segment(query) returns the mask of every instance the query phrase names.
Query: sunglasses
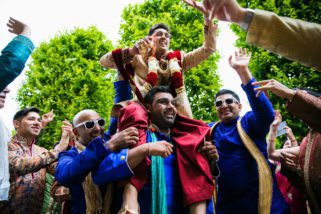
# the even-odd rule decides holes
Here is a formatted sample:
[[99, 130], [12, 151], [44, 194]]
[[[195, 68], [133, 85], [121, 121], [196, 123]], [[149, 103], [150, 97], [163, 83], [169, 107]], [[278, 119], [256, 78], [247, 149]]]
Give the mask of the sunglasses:
[[100, 127], [101, 127], [105, 126], [106, 122], [105, 119], [101, 118], [99, 119], [90, 121], [86, 121], [78, 124], [74, 127], [77, 128], [83, 125], [84, 125], [86, 129], [90, 129], [94, 128], [97, 123]]
[[222, 106], [222, 105], [224, 102], [228, 105], [235, 103], [233, 102], [237, 103], [239, 102], [232, 98], [228, 98], [224, 100], [220, 100], [215, 102], [215, 106], [218, 107]]

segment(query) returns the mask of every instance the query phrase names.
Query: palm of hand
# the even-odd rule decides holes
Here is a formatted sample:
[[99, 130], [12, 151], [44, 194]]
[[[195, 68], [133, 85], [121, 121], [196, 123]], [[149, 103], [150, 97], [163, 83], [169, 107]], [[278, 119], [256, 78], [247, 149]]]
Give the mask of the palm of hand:
[[233, 58], [230, 62], [231, 67], [236, 70], [242, 69], [243, 68], [247, 68], [249, 64], [250, 58], [249, 56], [244, 55], [241, 55], [237, 56], [233, 57]]

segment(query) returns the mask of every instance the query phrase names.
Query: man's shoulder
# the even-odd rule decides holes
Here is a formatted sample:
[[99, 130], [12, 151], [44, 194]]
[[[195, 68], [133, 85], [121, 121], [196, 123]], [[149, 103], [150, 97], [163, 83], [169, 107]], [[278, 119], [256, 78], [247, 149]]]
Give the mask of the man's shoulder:
[[78, 150], [77, 151], [76, 147], [71, 147], [69, 150], [65, 151], [59, 153], [58, 159], [60, 159], [64, 157], [75, 157], [79, 155]]

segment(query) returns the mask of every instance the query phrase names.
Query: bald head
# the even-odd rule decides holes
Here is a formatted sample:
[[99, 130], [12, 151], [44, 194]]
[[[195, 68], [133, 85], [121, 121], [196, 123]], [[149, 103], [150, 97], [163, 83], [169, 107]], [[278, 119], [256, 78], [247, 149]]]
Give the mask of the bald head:
[[[99, 124], [95, 123], [94, 127], [90, 128], [86, 128], [86, 126], [85, 125], [81, 125], [79, 126], [79, 124], [86, 122], [95, 121], [99, 120], [101, 118], [99, 114], [95, 111], [90, 109], [86, 109], [79, 112], [74, 116], [73, 121], [73, 126], [77, 128], [74, 128], [74, 134], [76, 135], [78, 142], [86, 146], [87, 146], [90, 141], [97, 137], [102, 135], [104, 132], [104, 127], [100, 126]], [[79, 127], [77, 127], [78, 124]]]
[[73, 121], [73, 125], [74, 127], [80, 123], [84, 122], [87, 117], [91, 115], [96, 115], [100, 116], [99, 115], [96, 111], [90, 109], [87, 109], [83, 110], [79, 112], [74, 116]]

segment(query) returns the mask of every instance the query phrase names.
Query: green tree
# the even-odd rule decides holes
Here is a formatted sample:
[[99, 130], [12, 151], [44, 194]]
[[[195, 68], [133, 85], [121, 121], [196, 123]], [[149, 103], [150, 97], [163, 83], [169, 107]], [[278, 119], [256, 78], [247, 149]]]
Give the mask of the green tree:
[[[321, 82], [320, 73], [310, 68], [303, 66], [296, 62], [291, 61], [265, 50], [255, 47], [247, 45], [245, 41], [246, 36], [246, 32], [243, 31], [238, 27], [234, 25], [232, 29], [239, 37], [237, 42], [237, 46], [247, 47], [251, 50], [253, 54], [250, 67], [253, 72], [255, 77], [259, 80], [270, 79], [275, 79], [281, 82], [291, 88], [299, 88], [297, 87], [307, 88], [318, 91], [321, 91]], [[302, 1], [288, 0], [237, 0], [242, 6], [257, 9], [269, 10], [281, 16], [287, 16], [293, 18], [305, 20], [311, 22], [321, 23], [321, 2], [318, 0], [306, 0]], [[306, 125], [304, 124], [296, 118], [292, 117], [285, 109], [286, 101], [275, 96], [270, 97], [275, 109], [280, 109], [284, 120], [286, 120], [290, 127], [292, 128], [295, 135], [300, 137], [305, 136], [307, 129]]]
[[99, 58], [107, 52], [113, 49], [112, 43], [95, 27], [90, 27], [86, 29], [77, 28], [71, 31], [63, 33], [54, 37], [48, 42], [42, 42], [32, 55], [32, 60], [29, 69], [26, 73], [26, 81], [18, 93], [18, 100], [21, 107], [30, 106], [35, 106], [45, 113], [53, 109], [56, 116], [53, 122], [47, 126], [39, 139], [39, 144], [47, 148], [52, 147], [53, 143], [59, 141], [61, 132], [61, 121], [65, 119], [72, 120], [73, 116], [81, 110], [90, 108], [95, 110], [103, 117], [108, 119], [111, 106], [113, 102], [113, 88], [112, 84], [114, 77], [113, 73], [108, 70], [103, 70], [98, 62]]
[[[202, 14], [197, 11], [187, 7], [181, 0], [148, 0], [140, 4], [130, 5], [125, 8], [122, 15], [123, 20], [120, 29], [121, 38], [120, 43], [121, 46], [132, 46], [138, 40], [146, 36], [150, 27], [157, 23], [166, 23], [170, 28], [172, 37], [170, 47], [173, 50], [179, 50], [187, 52], [197, 48], [201, 46], [203, 42], [203, 19]], [[217, 71], [216, 73], [219, 55], [216, 53], [207, 60], [196, 67], [188, 71], [185, 75], [185, 82], [188, 95], [194, 116], [196, 118], [209, 121], [216, 117], [214, 106], [214, 94], [217, 92], [221, 85]]]

